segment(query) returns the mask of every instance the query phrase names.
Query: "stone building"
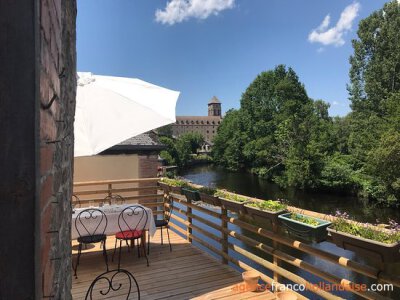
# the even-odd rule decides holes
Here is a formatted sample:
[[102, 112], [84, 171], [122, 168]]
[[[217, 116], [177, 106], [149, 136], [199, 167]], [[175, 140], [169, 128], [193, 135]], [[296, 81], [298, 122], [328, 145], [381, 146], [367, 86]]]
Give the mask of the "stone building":
[[208, 102], [208, 116], [176, 116], [176, 123], [172, 125], [172, 130], [173, 136], [178, 137], [185, 133], [192, 132], [196, 132], [200, 133], [208, 144], [212, 143], [212, 141], [217, 132], [217, 129], [220, 124], [222, 120], [221, 106], [221, 102], [215, 96]]

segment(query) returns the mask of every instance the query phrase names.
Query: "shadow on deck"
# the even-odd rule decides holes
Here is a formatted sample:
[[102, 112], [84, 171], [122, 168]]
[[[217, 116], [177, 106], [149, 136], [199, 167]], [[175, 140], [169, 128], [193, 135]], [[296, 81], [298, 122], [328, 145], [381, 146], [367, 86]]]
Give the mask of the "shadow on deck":
[[[141, 293], [141, 299], [240, 299], [275, 299], [272, 294], [267, 291], [263, 292], [241, 292], [237, 287], [242, 284], [241, 274], [229, 266], [222, 264], [210, 255], [195, 247], [170, 229], [172, 248], [172, 252], [170, 252], [168, 244], [160, 245], [160, 229], [151, 240], [151, 246], [149, 258], [150, 266], [146, 267], [146, 261], [144, 257], [138, 258], [136, 248], [128, 252], [127, 246], [122, 249], [121, 267], [131, 272], [138, 282]], [[84, 299], [87, 290], [94, 278], [106, 270], [100, 247], [96, 246], [83, 251], [78, 269], [78, 278], [73, 277], [72, 299]], [[114, 237], [108, 237], [107, 242], [110, 269], [117, 269], [118, 250], [112, 263], [111, 258], [115, 241]], [[76, 259], [76, 241], [73, 241], [73, 263]], [[126, 299], [121, 296], [117, 296], [113, 299]]]

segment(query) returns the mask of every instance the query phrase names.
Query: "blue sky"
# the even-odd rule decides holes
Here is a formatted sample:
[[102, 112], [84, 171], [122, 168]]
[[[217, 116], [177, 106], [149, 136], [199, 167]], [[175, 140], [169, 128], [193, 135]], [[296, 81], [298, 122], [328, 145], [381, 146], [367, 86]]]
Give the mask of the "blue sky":
[[207, 111], [207, 102], [214, 94], [222, 101], [223, 111], [239, 107], [241, 95], [258, 74], [279, 64], [290, 66], [294, 69], [305, 86], [309, 96], [315, 99], [323, 99], [331, 104], [331, 115], [344, 115], [350, 111], [346, 86], [349, 68], [348, 58], [352, 54], [351, 39], [355, 38], [359, 21], [383, 6], [386, 1], [374, 0], [359, 1], [329, 0], [145, 0], [78, 0], [77, 37], [78, 70], [104, 75], [135, 77], [172, 89], [181, 91], [177, 106], [177, 115], [205, 115]]

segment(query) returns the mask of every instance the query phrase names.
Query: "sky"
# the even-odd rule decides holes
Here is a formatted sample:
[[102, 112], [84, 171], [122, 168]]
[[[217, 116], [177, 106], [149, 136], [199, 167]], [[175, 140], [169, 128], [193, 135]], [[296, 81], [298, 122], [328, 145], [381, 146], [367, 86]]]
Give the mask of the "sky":
[[241, 95], [260, 72], [273, 69], [276, 65], [284, 64], [293, 68], [306, 88], [309, 97], [330, 102], [330, 114], [342, 116], [347, 114], [350, 110], [346, 85], [349, 81], [349, 58], [353, 51], [350, 40], [355, 39], [359, 21], [381, 8], [386, 1], [374, 0], [345, 1], [341, 0], [78, 0], [77, 33], [77, 43], [78, 71], [104, 75], [138, 78], [180, 92], [176, 111], [177, 115], [207, 115], [207, 102], [215, 95], [222, 101], [223, 113], [232, 108], [239, 108]]

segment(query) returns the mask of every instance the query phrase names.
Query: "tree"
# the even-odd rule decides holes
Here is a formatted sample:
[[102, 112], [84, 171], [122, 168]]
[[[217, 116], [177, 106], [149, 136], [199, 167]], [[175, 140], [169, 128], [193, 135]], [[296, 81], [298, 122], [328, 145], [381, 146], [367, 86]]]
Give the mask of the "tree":
[[391, 112], [388, 110], [387, 101], [391, 94], [400, 92], [400, 4], [396, 1], [392, 1], [385, 4], [383, 8], [373, 13], [368, 17], [359, 23], [358, 35], [358, 39], [352, 41], [354, 53], [350, 58], [350, 84], [348, 88], [354, 112], [363, 112], [376, 113], [379, 117], [384, 117]]
[[175, 139], [168, 137], [164, 136], [160, 137], [160, 142], [168, 147], [166, 150], [161, 151], [160, 156], [167, 161], [168, 164], [172, 165], [176, 165], [180, 168], [187, 166], [191, 160], [191, 155], [196, 153], [197, 151], [204, 142], [202, 135], [198, 133], [186, 133]]
[[168, 124], [170, 125], [167, 125], [160, 127], [156, 130], [159, 136], [164, 136], [169, 137], [171, 138], [173, 133], [172, 128], [172, 124]]

